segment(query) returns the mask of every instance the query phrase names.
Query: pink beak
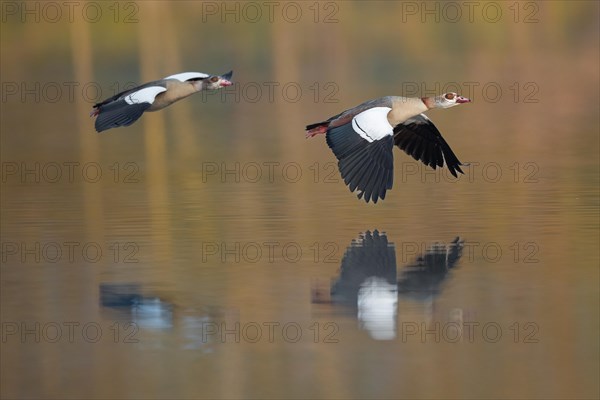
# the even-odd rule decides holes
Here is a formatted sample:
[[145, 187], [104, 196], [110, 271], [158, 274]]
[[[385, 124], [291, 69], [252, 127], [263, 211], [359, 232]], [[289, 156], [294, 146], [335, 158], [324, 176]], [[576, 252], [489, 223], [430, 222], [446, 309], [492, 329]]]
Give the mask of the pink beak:
[[225, 79], [221, 79], [220, 86], [223, 87], [230, 86], [234, 84], [230, 81]]
[[463, 103], [467, 103], [471, 102], [471, 100], [465, 97], [459, 96], [458, 95], [456, 102], [457, 103], [461, 104]]

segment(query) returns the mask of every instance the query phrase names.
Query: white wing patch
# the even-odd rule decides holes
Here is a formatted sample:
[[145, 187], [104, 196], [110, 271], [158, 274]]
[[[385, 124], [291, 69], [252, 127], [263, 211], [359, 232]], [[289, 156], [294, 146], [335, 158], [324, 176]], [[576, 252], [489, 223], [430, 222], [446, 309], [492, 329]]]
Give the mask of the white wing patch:
[[182, 82], [184, 82], [190, 79], [197, 78], [205, 78], [209, 77], [209, 75], [204, 73], [194, 72], [184, 72], [186, 73], [181, 73], [168, 76], [163, 79], [176, 79]]
[[431, 122], [431, 121], [425, 114], [422, 113], [418, 115], [423, 118], [426, 122]]
[[151, 86], [153, 87], [148, 87], [132, 93], [125, 97], [125, 101], [129, 104], [150, 103], [151, 105], [154, 101], [156, 96], [160, 93], [166, 91], [166, 88], [159, 86]]
[[386, 136], [393, 136], [393, 128], [388, 121], [387, 116], [391, 108], [387, 107], [375, 107], [360, 113], [353, 118], [352, 122], [352, 126], [355, 132], [359, 134], [364, 139], [370, 142], [381, 139]]

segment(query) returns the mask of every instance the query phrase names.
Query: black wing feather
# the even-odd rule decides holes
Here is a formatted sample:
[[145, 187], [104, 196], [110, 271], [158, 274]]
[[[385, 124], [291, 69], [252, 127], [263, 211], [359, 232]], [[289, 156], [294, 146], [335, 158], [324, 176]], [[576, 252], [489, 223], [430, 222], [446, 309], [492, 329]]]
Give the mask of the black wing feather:
[[327, 143], [332, 150], [338, 160], [338, 167], [344, 181], [351, 191], [359, 189], [358, 199], [363, 198], [367, 202], [372, 201], [376, 204], [379, 198], [384, 199], [386, 190], [391, 189], [393, 181], [393, 156], [392, 151], [394, 143], [392, 136], [387, 136], [381, 139], [370, 142], [360, 136], [352, 127], [351, 122], [328, 130], [326, 137]]
[[433, 168], [442, 167], [445, 162], [449, 170], [453, 176], [457, 177], [457, 172], [463, 173], [460, 167], [462, 164], [459, 160], [434, 124], [426, 117], [423, 114], [407, 119], [404, 123], [397, 125], [394, 129], [394, 141], [396, 145], [417, 160]]
[[123, 99], [115, 102], [101, 108], [101, 110], [95, 121], [95, 129], [100, 132], [111, 128], [130, 125], [140, 118], [144, 111], [151, 106], [151, 103], [143, 102], [144, 103], [130, 104]]
[[[387, 186], [386, 183], [387, 183], [383, 178], [383, 174], [385, 173], [385, 169], [381, 168], [376, 168], [375, 164], [368, 176], [367, 181], [367, 185], [364, 190], [365, 198], [367, 202], [371, 199], [374, 192], [378, 184]], [[377, 154], [374, 156], [379, 157], [381, 154]]]

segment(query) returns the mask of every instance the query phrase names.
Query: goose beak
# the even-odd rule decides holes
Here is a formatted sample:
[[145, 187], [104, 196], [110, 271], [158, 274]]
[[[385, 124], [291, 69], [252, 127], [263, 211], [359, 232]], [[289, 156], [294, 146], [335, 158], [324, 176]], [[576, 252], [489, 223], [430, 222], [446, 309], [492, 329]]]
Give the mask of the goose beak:
[[458, 96], [456, 102], [456, 103], [460, 104], [464, 103], [468, 103], [472, 101], [471, 100], [467, 98], [462, 96]]
[[220, 76], [221, 80], [221, 86], [231, 86], [233, 83], [232, 84], [231, 79], [233, 72], [234, 71], [229, 71], [229, 72]]

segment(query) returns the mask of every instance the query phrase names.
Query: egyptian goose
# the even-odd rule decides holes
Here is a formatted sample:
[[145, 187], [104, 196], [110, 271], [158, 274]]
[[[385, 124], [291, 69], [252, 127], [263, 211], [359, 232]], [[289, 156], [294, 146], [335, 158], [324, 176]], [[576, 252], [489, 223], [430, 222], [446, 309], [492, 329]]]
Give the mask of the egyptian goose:
[[441, 167], [445, 164], [453, 176], [457, 177], [457, 172], [463, 173], [460, 162], [435, 126], [423, 113], [434, 108], [449, 108], [472, 100], [451, 92], [434, 97], [414, 98], [390, 96], [368, 101], [334, 116], [325, 121], [311, 124], [306, 127], [306, 138], [321, 134], [326, 134], [326, 141], [338, 160], [338, 165], [341, 175], [351, 192], [359, 189], [358, 198], [377, 203], [378, 199], [385, 199], [386, 191], [393, 187], [393, 156], [392, 151], [394, 144], [416, 159], [433, 168]]
[[168, 76], [160, 80], [150, 82], [117, 94], [93, 106], [93, 110], [90, 116], [97, 116], [95, 123], [95, 129], [99, 132], [112, 128], [132, 125], [146, 111], [156, 111], [162, 109], [179, 100], [203, 90], [213, 90], [232, 85], [231, 78], [233, 71], [220, 76], [196, 72], [186, 72]]

